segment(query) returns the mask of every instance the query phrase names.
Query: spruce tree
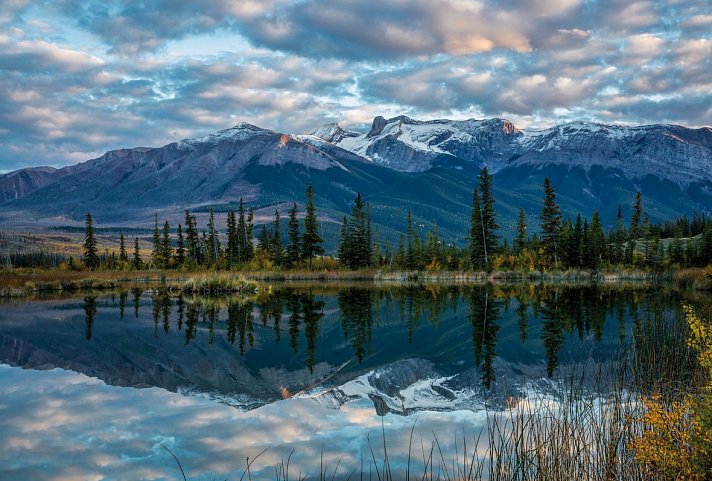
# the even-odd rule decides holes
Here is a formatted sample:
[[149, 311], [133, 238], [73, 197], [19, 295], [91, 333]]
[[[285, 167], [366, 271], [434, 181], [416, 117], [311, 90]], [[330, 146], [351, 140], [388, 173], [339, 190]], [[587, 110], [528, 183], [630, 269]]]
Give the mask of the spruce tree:
[[170, 227], [169, 222], [165, 221], [163, 228], [161, 243], [161, 260], [163, 268], [168, 268], [170, 265], [170, 260], [172, 257], [172, 250], [170, 242]]
[[125, 245], [125, 238], [123, 234], [121, 232], [120, 237], [119, 259], [122, 263], [127, 263], [128, 261], [128, 257]]
[[596, 209], [592, 216], [591, 223], [589, 227], [589, 267], [593, 269], [597, 269], [605, 259], [606, 246], [605, 235], [602, 226], [599, 213]]
[[240, 198], [237, 215], [237, 219], [235, 229], [235, 233], [236, 257], [238, 264], [247, 261], [247, 244], [246, 229], [247, 231], [246, 223], [244, 203], [242, 198]]
[[93, 219], [90, 213], [87, 213], [85, 217], [85, 238], [83, 246], [84, 264], [89, 268], [93, 270], [99, 267], [99, 259], [97, 249], [97, 243], [94, 232]]
[[306, 191], [306, 213], [304, 219], [304, 232], [302, 240], [302, 258], [309, 261], [309, 269], [312, 270], [312, 265], [313, 257], [323, 254], [323, 241], [318, 232], [318, 223], [314, 203], [314, 193], [312, 184], [309, 184]]
[[142, 266], [143, 263], [141, 258], [138, 238], [134, 237], [134, 250], [132, 260], [132, 267], [136, 270], [140, 270]]
[[271, 258], [274, 264], [278, 266], [282, 265], [283, 259], [283, 249], [281, 235], [281, 221], [279, 211], [275, 209], [274, 229], [274, 235], [273, 239], [271, 243]]
[[152, 238], [152, 255], [151, 260], [154, 267], [160, 269], [162, 266], [162, 257], [161, 236], [158, 224], [158, 216], [156, 213], [154, 216], [154, 226]]
[[525, 210], [520, 208], [516, 225], [516, 236], [514, 248], [515, 252], [518, 253], [522, 252], [527, 246], [528, 240], [526, 217]]
[[621, 206], [618, 205], [616, 224], [614, 235], [614, 246], [612, 252], [612, 262], [616, 264], [622, 263], [624, 261], [625, 239], [625, 230]]
[[239, 257], [238, 238], [235, 214], [234, 210], [229, 210], [227, 217], [227, 236], [226, 259], [230, 268], [239, 263]]
[[182, 226], [179, 222], [177, 230], [177, 244], [176, 259], [176, 263], [178, 267], [182, 267], [184, 265], [186, 256], [184, 235], [183, 233]]
[[481, 204], [480, 205], [483, 255], [484, 264], [488, 269], [491, 264], [491, 260], [498, 248], [498, 238], [497, 231], [499, 227], [496, 221], [496, 215], [494, 207], [495, 199], [492, 190], [492, 177], [488, 172], [487, 168], [483, 167], [478, 177]]
[[288, 269], [289, 268], [294, 268], [298, 265], [300, 257], [300, 243], [301, 238], [299, 230], [299, 225], [297, 215], [297, 204], [293, 202], [293, 206], [289, 211], [288, 236], [289, 244], [287, 248], [286, 259]]
[[414, 245], [414, 227], [413, 223], [412, 214], [410, 210], [408, 210], [407, 217], [407, 224], [406, 228], [407, 234], [407, 239], [406, 254], [405, 265], [406, 269], [411, 270], [415, 269], [416, 260], [415, 259], [416, 257]]
[[635, 253], [637, 240], [641, 237], [641, 227], [640, 225], [642, 217], [642, 197], [640, 192], [636, 192], [631, 219], [631, 224], [629, 234], [630, 234], [629, 239], [628, 248], [626, 254], [628, 264], [634, 264], [634, 255]]
[[200, 263], [198, 255], [198, 246], [199, 240], [195, 217], [191, 216], [189, 210], [185, 210], [186, 241], [187, 255], [193, 262]]
[[258, 240], [258, 244], [257, 248], [262, 252], [268, 256], [273, 261], [272, 241], [271, 236], [267, 228], [267, 224], [263, 224], [261, 230], [260, 235]]
[[254, 256], [253, 236], [254, 224], [254, 211], [252, 207], [250, 207], [247, 212], [247, 216], [245, 226], [245, 257], [248, 262], [252, 260]]
[[352, 207], [351, 217], [348, 223], [347, 233], [349, 246], [349, 257], [347, 261], [348, 268], [357, 269], [367, 267], [370, 263], [370, 255], [369, 248], [371, 241], [368, 237], [368, 229], [366, 215], [366, 205], [359, 191]]
[[208, 260], [210, 264], [216, 263], [220, 258], [220, 252], [221, 250], [219, 236], [215, 223], [214, 212], [210, 207], [209, 214], [207, 246], [208, 252]]
[[559, 240], [560, 235], [562, 216], [561, 211], [555, 200], [555, 190], [548, 177], [544, 179], [544, 191], [545, 195], [543, 208], [541, 214], [541, 242], [544, 249], [545, 253], [553, 257], [555, 269], [559, 267]]
[[471, 268], [476, 269], [482, 268], [484, 264], [484, 251], [482, 231], [482, 213], [479, 195], [477, 189], [474, 189], [473, 194], [472, 209], [471, 214], [469, 234], [469, 257]]

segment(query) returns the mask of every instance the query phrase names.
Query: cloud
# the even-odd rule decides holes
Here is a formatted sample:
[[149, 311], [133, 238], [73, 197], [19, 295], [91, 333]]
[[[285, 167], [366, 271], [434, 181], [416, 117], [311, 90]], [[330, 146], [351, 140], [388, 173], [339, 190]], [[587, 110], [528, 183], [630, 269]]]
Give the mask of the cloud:
[[[360, 464], [361, 453], [369, 453], [368, 435], [379, 460], [382, 431], [387, 435], [391, 467], [397, 472], [406, 465], [413, 417], [390, 415], [379, 419], [370, 401], [359, 401], [334, 410], [323, 407], [311, 399], [292, 399], [275, 403], [246, 413], [214, 401], [185, 397], [156, 388], [140, 389], [111, 387], [86, 376], [63, 370], [37, 371], [0, 366], [0, 392], [2, 396], [0, 425], [3, 435], [3, 449], [0, 453], [0, 476], [16, 479], [48, 480], [53, 479], [132, 479], [159, 480], [179, 474], [178, 467], [161, 445], [166, 445], [177, 455], [189, 479], [203, 479], [218, 476], [222, 479], [240, 479], [246, 460], [269, 448], [252, 466], [251, 475], [255, 480], [274, 477], [274, 469], [290, 456], [290, 473], [316, 477], [321, 459], [331, 472], [340, 464], [338, 474], [344, 478]], [[437, 435], [446, 460], [455, 455], [452, 432], [471, 438], [487, 423], [484, 412], [457, 411], [453, 412], [425, 412], [418, 415], [412, 442], [418, 446], [422, 440], [427, 450]], [[363, 466], [367, 471], [371, 462], [367, 456]], [[468, 443], [468, 449], [475, 449], [475, 443]]]
[[[404, 0], [204, 0], [90, 1], [66, 0], [32, 2], [14, 0], [2, 4], [0, 43], [0, 171], [39, 164], [65, 165], [101, 155], [105, 150], [140, 145], [157, 146], [186, 137], [199, 136], [244, 121], [291, 133], [310, 132], [326, 121], [340, 121], [348, 127], [365, 128], [375, 115], [393, 116], [402, 113], [421, 118], [507, 117], [521, 125], [544, 126], [565, 119], [654, 124], [668, 118], [692, 125], [712, 125], [709, 108], [691, 108], [687, 122], [684, 115], [690, 99], [704, 102], [712, 84], [710, 9], [707, 0], [676, 2], [657, 0], [623, 1], [548, 0], [544, 1], [442, 0], [415, 2]], [[671, 108], [669, 115], [656, 108], [659, 104]]]

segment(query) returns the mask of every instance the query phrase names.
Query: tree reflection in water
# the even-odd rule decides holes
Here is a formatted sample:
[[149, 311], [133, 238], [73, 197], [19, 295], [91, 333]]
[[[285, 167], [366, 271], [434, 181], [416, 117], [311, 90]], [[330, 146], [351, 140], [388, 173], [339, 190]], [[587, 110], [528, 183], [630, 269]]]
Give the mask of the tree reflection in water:
[[[162, 289], [150, 291], [153, 334], [157, 338], [160, 325], [166, 336], [171, 335], [172, 323], [182, 334], [185, 346], [195, 342], [203, 331], [209, 345], [222, 338], [235, 345], [237, 353], [244, 357], [257, 349], [261, 352], [280, 352], [287, 369], [299, 368], [280, 346], [283, 316], [287, 318], [288, 350], [313, 374], [318, 363], [325, 360], [332, 365], [338, 361], [327, 358], [332, 351], [341, 353], [340, 343], [332, 335], [335, 324], [357, 364], [368, 362], [376, 365], [384, 359], [396, 360], [401, 356], [418, 357], [425, 350], [432, 356], [457, 356], [463, 341], [470, 346], [470, 361], [478, 370], [481, 384], [487, 389], [497, 382], [500, 351], [512, 352], [518, 342], [522, 353], [535, 353], [550, 378], [558, 369], [561, 350], [568, 343], [592, 342], [594, 346], [608, 339], [622, 346], [649, 333], [649, 325], [659, 325], [669, 312], [676, 312], [680, 293], [651, 287], [619, 288], [592, 286], [545, 285], [525, 284], [508, 286], [400, 286], [381, 288], [370, 286], [338, 288], [276, 288], [255, 298], [228, 297], [222, 298], [188, 297]], [[85, 338], [91, 340], [97, 307], [96, 296], [87, 294], [84, 300]], [[119, 292], [117, 310], [123, 315], [128, 296], [132, 295], [134, 316], [138, 318], [143, 294], [141, 289]], [[498, 345], [503, 337], [508, 340], [506, 346]]]

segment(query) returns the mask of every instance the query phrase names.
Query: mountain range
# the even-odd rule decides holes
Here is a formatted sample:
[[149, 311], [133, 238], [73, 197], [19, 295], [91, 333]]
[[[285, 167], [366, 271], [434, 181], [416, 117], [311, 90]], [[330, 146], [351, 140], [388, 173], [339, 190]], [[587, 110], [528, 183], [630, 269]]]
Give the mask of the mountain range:
[[628, 218], [634, 194], [641, 190], [645, 208], [653, 221], [712, 211], [712, 128], [692, 129], [674, 125], [624, 126], [577, 122], [540, 130], [523, 130], [504, 119], [419, 121], [403, 116], [387, 119], [376, 116], [368, 132], [352, 132], [330, 123], [307, 135], [286, 134], [244, 123], [201, 138], [187, 139], [157, 148], [118, 149], [86, 162], [57, 169], [49, 167], [28, 168], [0, 175], [0, 222], [7, 225], [77, 225], [88, 210], [101, 226], [148, 225], [155, 214], [177, 222], [185, 208], [204, 214], [210, 207], [221, 213], [235, 207], [240, 198], [256, 209], [257, 224], [273, 217], [275, 208], [283, 212], [295, 201], [302, 204], [306, 186], [312, 182], [325, 234], [335, 233], [357, 192], [361, 192], [371, 207], [373, 223], [383, 236], [393, 238], [405, 229], [406, 211], [411, 210], [417, 225], [426, 230], [436, 223], [446, 238], [464, 243], [476, 176], [484, 165], [494, 176], [496, 207], [503, 235], [508, 236], [519, 208], [524, 208], [534, 226], [541, 207], [543, 179], [549, 176], [557, 190], [557, 200], [567, 215], [590, 214], [598, 208], [606, 225], [613, 225], [619, 203]]

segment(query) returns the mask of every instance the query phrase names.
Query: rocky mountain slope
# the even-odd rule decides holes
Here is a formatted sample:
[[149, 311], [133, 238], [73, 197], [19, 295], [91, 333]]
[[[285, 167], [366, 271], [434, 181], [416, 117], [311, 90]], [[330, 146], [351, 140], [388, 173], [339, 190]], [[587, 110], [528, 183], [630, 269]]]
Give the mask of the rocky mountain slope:
[[395, 237], [403, 229], [407, 210], [411, 209], [418, 224], [425, 228], [437, 223], [448, 237], [460, 242], [464, 240], [474, 180], [482, 165], [494, 172], [498, 214], [505, 230], [512, 226], [520, 206], [530, 214], [530, 222], [537, 223], [543, 177], [550, 177], [557, 189], [559, 202], [568, 214], [590, 214], [598, 208], [607, 224], [612, 224], [619, 203], [627, 216], [634, 192], [642, 190], [646, 208], [654, 221], [712, 209], [712, 128], [691, 129], [669, 125], [630, 127], [581, 123], [573, 123], [538, 131], [522, 130], [503, 119], [453, 121], [449, 120], [420, 121], [401, 116], [388, 119], [376, 117], [368, 133], [346, 131], [336, 124], [327, 124], [309, 135], [288, 135], [244, 123], [199, 139], [189, 139], [156, 148], [137, 148], [112, 151], [97, 159], [60, 169], [32, 168], [0, 175], [0, 221], [8, 225], [27, 223], [78, 224], [87, 211], [94, 213], [100, 225], [150, 224], [154, 211], [169, 219], [178, 219], [185, 208], [205, 212], [209, 206], [221, 212], [233, 207], [241, 197], [258, 212], [258, 223], [272, 216], [275, 208], [283, 211], [294, 201], [301, 202], [306, 185], [313, 182], [326, 231], [336, 229], [357, 191], [362, 192], [373, 208], [373, 220], [385, 237]]

